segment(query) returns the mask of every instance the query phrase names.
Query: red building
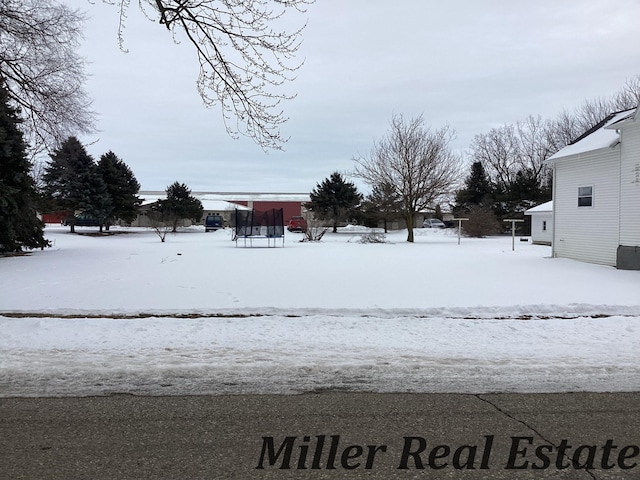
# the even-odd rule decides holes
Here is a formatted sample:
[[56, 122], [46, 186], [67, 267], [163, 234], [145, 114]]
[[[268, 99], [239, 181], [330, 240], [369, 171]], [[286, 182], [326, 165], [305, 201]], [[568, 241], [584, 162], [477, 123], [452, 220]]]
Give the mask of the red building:
[[283, 193], [279, 194], [268, 194], [264, 193], [256, 194], [247, 193], [237, 194], [230, 193], [226, 199], [229, 202], [248, 207], [258, 211], [264, 211], [282, 208], [285, 224], [294, 216], [300, 216], [305, 213], [304, 204], [310, 201], [309, 194], [287, 194]]

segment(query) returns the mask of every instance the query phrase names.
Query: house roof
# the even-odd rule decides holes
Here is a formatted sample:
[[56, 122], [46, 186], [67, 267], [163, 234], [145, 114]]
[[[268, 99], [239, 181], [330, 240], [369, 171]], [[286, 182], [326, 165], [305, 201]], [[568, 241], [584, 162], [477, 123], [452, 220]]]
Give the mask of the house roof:
[[[203, 206], [204, 212], [213, 212], [232, 211], [236, 209], [243, 210], [252, 210], [248, 207], [221, 200], [213, 200], [205, 198], [200, 198], [196, 195], [191, 194], [200, 200]], [[166, 199], [166, 193], [160, 194], [149, 194], [141, 193], [140, 196], [143, 200], [143, 206], [152, 204], [161, 199]]]
[[[244, 202], [248, 201], [277, 202], [300, 202], [302, 203], [311, 201], [308, 193], [281, 193], [225, 192], [208, 192], [200, 191], [196, 192], [192, 191], [191, 195], [203, 202], [208, 201]], [[162, 198], [166, 198], [166, 191], [141, 191], [139, 195], [147, 200], [152, 201]]]
[[562, 149], [547, 159], [547, 161], [553, 161], [570, 156], [576, 155], [601, 149], [613, 147], [618, 144], [620, 140], [620, 136], [617, 130], [618, 124], [633, 117], [637, 109], [632, 109], [611, 114], [598, 124], [586, 132], [573, 142]]
[[[297, 202], [304, 203], [310, 201], [309, 194], [293, 193], [253, 193], [231, 192], [227, 193], [205, 192], [191, 192], [191, 195], [201, 201], [205, 211], [232, 211], [236, 209], [243, 210], [251, 210], [251, 208], [233, 202], [263, 201], [264, 202]], [[166, 198], [166, 191], [142, 191], [138, 194], [143, 200], [143, 205], [147, 205]]]
[[548, 201], [548, 202], [538, 205], [529, 209], [525, 211], [525, 215], [529, 215], [533, 213], [551, 213], [553, 210], [553, 201]]

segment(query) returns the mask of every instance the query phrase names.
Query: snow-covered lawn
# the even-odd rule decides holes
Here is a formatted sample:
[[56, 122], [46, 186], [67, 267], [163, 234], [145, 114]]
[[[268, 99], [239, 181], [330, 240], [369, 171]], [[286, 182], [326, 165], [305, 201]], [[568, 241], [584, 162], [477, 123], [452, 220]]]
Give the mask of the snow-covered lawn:
[[552, 249], [516, 239], [514, 252], [510, 237], [459, 240], [453, 230], [417, 229], [415, 244], [405, 243], [406, 231], [388, 233], [386, 243], [360, 243], [362, 230], [346, 227], [337, 234], [327, 233], [321, 243], [300, 243], [301, 234], [287, 234], [284, 247], [266, 248], [266, 241], [256, 241], [253, 248], [236, 247], [229, 230], [206, 233], [197, 227], [169, 235], [165, 244], [149, 229], [115, 229], [112, 236], [70, 235], [64, 227], [48, 226], [46, 232], [54, 247], [28, 256], [0, 258], [0, 396], [83, 395], [122, 392], [153, 394], [292, 393], [330, 389], [357, 391], [480, 392], [640, 391], [640, 273], [550, 257]]

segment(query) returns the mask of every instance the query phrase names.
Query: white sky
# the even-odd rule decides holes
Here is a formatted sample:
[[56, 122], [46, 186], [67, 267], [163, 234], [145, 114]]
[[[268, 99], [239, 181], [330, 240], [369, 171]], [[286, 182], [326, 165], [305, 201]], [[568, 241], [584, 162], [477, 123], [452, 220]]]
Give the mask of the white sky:
[[392, 114], [423, 115], [426, 123], [437, 128], [449, 123], [459, 133], [453, 147], [464, 153], [474, 135], [506, 123], [513, 123], [531, 114], [549, 118], [588, 99], [616, 93], [628, 79], [640, 73], [640, 28], [640, 1], [578, 0], [520, 2], [505, 0], [455, 0], [444, 2], [420, 0], [319, 0], [304, 14], [293, 14], [290, 19], [295, 26], [308, 21], [300, 56], [306, 63], [287, 91], [298, 96], [283, 106], [290, 119], [282, 133], [291, 138], [284, 151], [266, 154], [251, 139], [232, 140], [225, 132], [219, 108], [205, 109], [196, 91], [197, 61], [189, 44], [175, 45], [165, 28], [144, 18], [134, 1], [129, 11], [125, 39], [129, 53], [122, 53], [117, 45], [118, 10], [97, 0], [65, 0], [89, 13], [82, 53], [90, 63], [88, 89], [99, 117], [99, 133], [82, 139], [95, 158], [111, 149], [131, 167], [145, 190], [163, 190], [173, 181], [185, 182], [193, 191], [307, 192], [335, 170], [347, 173], [353, 168], [352, 157], [368, 153], [374, 141], [386, 133]]

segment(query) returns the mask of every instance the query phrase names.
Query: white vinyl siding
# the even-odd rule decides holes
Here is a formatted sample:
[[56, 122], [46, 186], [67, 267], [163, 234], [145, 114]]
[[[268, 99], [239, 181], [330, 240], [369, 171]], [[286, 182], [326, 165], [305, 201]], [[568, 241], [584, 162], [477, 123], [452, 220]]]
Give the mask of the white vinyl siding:
[[[620, 156], [620, 148], [603, 149], [563, 158], [555, 161], [554, 192], [554, 235], [553, 250], [555, 256], [569, 258], [594, 263], [615, 266], [617, 248], [619, 244], [619, 236]], [[592, 207], [579, 207], [577, 197], [579, 187], [592, 186]]]
[[621, 170], [620, 215], [620, 244], [626, 246], [640, 246], [640, 120], [626, 124], [622, 130]]
[[552, 212], [537, 212], [535, 213], [531, 213], [531, 233], [532, 243], [537, 244], [542, 244], [551, 245], [553, 238], [552, 219]]

